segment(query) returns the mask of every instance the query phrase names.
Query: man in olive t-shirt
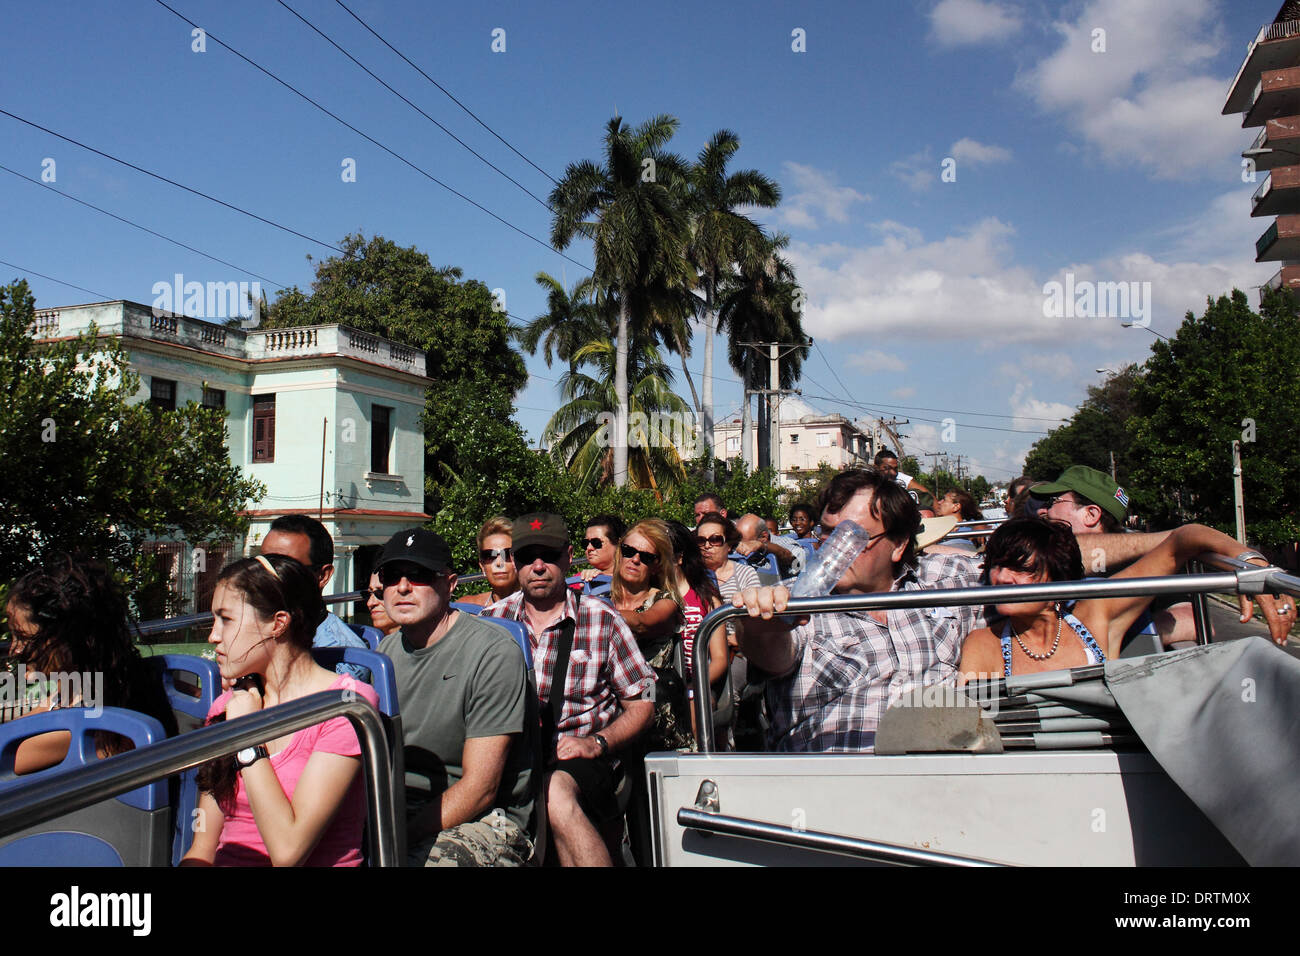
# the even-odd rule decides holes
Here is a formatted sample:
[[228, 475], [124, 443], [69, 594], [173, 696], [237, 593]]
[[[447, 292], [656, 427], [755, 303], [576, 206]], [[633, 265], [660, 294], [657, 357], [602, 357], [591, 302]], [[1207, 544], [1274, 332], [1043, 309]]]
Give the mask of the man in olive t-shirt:
[[531, 859], [535, 829], [533, 807], [538, 715], [521, 650], [505, 630], [449, 607], [456, 576], [450, 570], [450, 550], [438, 534], [413, 528], [394, 536], [383, 548], [377, 567], [384, 593], [385, 610], [402, 629], [383, 639], [379, 649], [393, 660], [402, 718], [408, 812], [408, 863], [412, 865], [521, 865]]

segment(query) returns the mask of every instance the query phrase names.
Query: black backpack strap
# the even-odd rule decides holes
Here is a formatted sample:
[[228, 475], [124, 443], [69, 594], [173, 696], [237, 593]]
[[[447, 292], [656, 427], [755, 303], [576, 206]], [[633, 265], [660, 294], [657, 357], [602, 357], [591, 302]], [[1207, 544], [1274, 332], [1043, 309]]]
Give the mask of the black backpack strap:
[[565, 617], [560, 624], [556, 660], [552, 675], [547, 706], [550, 718], [550, 731], [556, 733], [561, 718], [567, 685], [567, 673], [572, 649], [576, 623], [573, 618]]

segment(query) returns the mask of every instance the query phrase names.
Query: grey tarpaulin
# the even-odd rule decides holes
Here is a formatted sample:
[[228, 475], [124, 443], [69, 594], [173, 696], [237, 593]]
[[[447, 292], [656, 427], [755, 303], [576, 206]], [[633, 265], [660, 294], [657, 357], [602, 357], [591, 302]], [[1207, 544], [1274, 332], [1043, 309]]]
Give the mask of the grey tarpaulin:
[[1175, 783], [1188, 795], [1251, 865], [1300, 865], [1300, 758], [1300, 662], [1261, 638], [1254, 637], [1181, 651], [1105, 663], [1105, 677], [1114, 698], [1143, 743]]

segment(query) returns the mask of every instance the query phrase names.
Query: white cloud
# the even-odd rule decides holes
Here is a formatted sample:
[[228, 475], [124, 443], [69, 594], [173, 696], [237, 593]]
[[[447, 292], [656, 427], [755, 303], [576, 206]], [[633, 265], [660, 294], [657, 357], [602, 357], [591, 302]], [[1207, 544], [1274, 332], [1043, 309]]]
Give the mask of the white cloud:
[[1059, 402], [1046, 401], [1035, 398], [1029, 394], [1034, 385], [1033, 381], [1020, 381], [1015, 386], [1009, 400], [1009, 405], [1013, 416], [1011, 428], [1044, 432], [1063, 423], [1055, 420], [1067, 420], [1076, 412], [1076, 407]]
[[987, 0], [941, 0], [930, 13], [931, 35], [941, 46], [957, 46], [1004, 40], [1016, 34], [1021, 28], [1022, 24], [1017, 12], [1008, 5]]
[[911, 189], [918, 191], [928, 190], [939, 178], [941, 171], [940, 165], [934, 162], [929, 149], [927, 149], [890, 164], [889, 173], [904, 183]]
[[1010, 161], [1012, 155], [1010, 151], [1002, 147], [984, 144], [969, 138], [963, 138], [952, 144], [949, 150], [949, 155], [956, 159], [959, 164], [975, 165]]
[[903, 372], [906, 368], [905, 363], [897, 356], [873, 348], [851, 356], [845, 361], [848, 366], [870, 373], [877, 372]]
[[910, 386], [904, 386], [895, 389], [890, 393], [893, 398], [900, 400], [905, 400], [916, 396], [917, 388]]
[[[1017, 85], [1043, 108], [1063, 114], [1064, 121], [1109, 162], [1144, 168], [1155, 178], [1184, 178], [1209, 172], [1244, 146], [1238, 119], [1220, 116], [1229, 77], [1195, 73], [1222, 49], [1223, 37], [1214, 0], [1191, 0], [1176, 5], [1163, 0], [1091, 0], [1073, 21], [1054, 24], [1063, 41], [1058, 49], [1018, 78]], [[1104, 41], [1104, 52], [1093, 51]]]
[[871, 201], [870, 195], [849, 187], [836, 185], [831, 175], [808, 165], [788, 161], [782, 164], [793, 183], [793, 189], [777, 211], [777, 217], [789, 227], [813, 229], [819, 226], [818, 213], [822, 219], [840, 223], [848, 222], [848, 208], [855, 203]]

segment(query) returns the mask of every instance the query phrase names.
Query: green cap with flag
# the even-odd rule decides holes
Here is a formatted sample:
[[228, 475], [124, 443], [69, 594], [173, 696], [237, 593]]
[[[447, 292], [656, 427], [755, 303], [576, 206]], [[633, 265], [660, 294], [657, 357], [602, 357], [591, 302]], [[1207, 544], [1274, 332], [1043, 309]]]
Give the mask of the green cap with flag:
[[1055, 482], [1046, 482], [1033, 485], [1030, 490], [1032, 495], [1041, 498], [1069, 491], [1105, 510], [1121, 524], [1125, 522], [1129, 500], [1127, 493], [1106, 473], [1087, 466], [1075, 465], [1064, 470]]

